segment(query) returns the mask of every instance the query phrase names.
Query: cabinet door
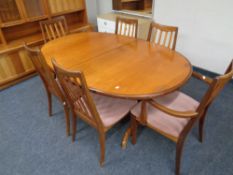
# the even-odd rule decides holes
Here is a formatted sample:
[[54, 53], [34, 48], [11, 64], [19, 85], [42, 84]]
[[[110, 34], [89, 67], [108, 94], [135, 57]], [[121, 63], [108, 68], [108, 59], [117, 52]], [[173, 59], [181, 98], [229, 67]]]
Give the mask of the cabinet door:
[[23, 0], [26, 13], [27, 17], [30, 19], [41, 18], [46, 17], [45, 7], [44, 0]]
[[16, 2], [16, 0], [0, 0], [0, 20], [2, 23], [6, 23], [10, 22], [17, 21], [21, 20], [22, 17], [19, 11], [18, 6]]
[[36, 71], [33, 65], [31, 60], [28, 57], [24, 49], [23, 49], [21, 50], [7, 54], [1, 54], [0, 57], [0, 90], [6, 85], [11, 83], [11, 82], [15, 81], [20, 78], [24, 77]]
[[97, 18], [98, 27], [98, 31], [100, 32], [107, 33], [115, 33], [115, 25], [116, 25], [114, 21], [106, 20], [101, 18]]
[[53, 15], [60, 14], [67, 12], [78, 10], [80, 10], [84, 9], [84, 1], [82, 0], [48, 0], [49, 2], [49, 4], [51, 12]]

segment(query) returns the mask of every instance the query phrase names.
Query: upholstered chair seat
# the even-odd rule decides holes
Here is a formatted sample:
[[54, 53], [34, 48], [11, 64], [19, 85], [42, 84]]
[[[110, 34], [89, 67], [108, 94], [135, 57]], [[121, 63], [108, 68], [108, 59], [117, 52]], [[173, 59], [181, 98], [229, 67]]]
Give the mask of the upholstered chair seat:
[[[136, 101], [110, 97], [97, 94], [98, 93], [90, 93], [91, 95], [97, 110], [100, 116], [100, 118], [104, 126], [108, 128], [109, 127], [113, 126], [115, 124], [128, 114], [130, 110], [131, 109], [136, 105]], [[78, 106], [79, 105], [75, 106], [75, 109], [78, 110]], [[88, 111], [89, 115], [90, 116], [91, 116], [90, 111]]]
[[116, 98], [100, 95], [93, 93], [91, 93], [98, 112], [103, 123], [105, 127], [110, 127], [119, 121], [125, 116], [129, 113], [129, 111], [136, 103], [136, 101]]
[[[149, 104], [147, 104], [147, 125], [152, 125], [150, 126], [172, 136], [178, 138], [181, 132], [184, 128], [190, 119], [191, 118], [178, 118], [165, 113], [155, 108]], [[196, 111], [197, 108], [199, 104], [199, 102], [187, 95], [179, 91], [175, 91], [175, 92], [169, 94], [161, 97], [155, 98], [154, 101], [155, 101], [162, 105], [166, 107], [174, 110], [183, 112], [188, 111]], [[131, 112], [135, 117], [139, 117], [140, 116], [141, 108], [141, 103], [139, 103]]]

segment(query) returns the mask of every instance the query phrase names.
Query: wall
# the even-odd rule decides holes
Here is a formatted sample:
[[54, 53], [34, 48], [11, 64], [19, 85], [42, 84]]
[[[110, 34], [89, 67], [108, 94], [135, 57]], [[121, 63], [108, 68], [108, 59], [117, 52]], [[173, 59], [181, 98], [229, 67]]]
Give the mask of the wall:
[[112, 11], [112, 0], [97, 0], [97, 12], [98, 14], [102, 14], [107, 13]]
[[182, 53], [190, 60], [192, 64], [211, 71], [219, 73], [223, 73], [226, 67], [229, 63], [233, 56], [233, 11], [232, 13], [233, 1], [231, 0], [188, 0], [156, 0], [154, 7], [154, 20], [161, 23], [170, 25], [174, 25], [179, 26], [179, 34], [177, 44], [177, 50]]
[[[190, 60], [193, 65], [218, 73], [223, 73], [233, 56], [233, 13], [231, 9], [233, 5], [233, 0], [194, 0], [155, 0], [154, 9], [154, 20], [160, 23], [171, 25], [175, 25], [179, 27], [179, 34], [177, 44], [177, 50], [186, 56]], [[93, 0], [87, 0], [92, 8], [96, 8], [95, 14], [99, 14], [111, 12], [112, 8], [112, 0], [98, 0], [93, 4]], [[94, 15], [93, 19], [96, 19]]]
[[97, 1], [99, 0], [86, 0], [87, 13], [88, 17], [88, 21], [93, 24], [96, 25], [97, 21]]
[[95, 25], [97, 24], [97, 15], [100, 14], [108, 13], [112, 11], [112, 0], [86, 0], [87, 12], [89, 22]]

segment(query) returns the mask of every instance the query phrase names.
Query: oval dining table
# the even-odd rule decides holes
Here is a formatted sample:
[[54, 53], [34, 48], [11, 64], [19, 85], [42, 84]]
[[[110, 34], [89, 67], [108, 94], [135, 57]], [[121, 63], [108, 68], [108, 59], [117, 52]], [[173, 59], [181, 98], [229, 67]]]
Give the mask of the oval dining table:
[[[139, 100], [146, 100], [169, 93], [178, 89], [187, 82], [192, 73], [192, 67], [189, 61], [182, 54], [167, 48], [143, 40], [112, 34], [92, 32], [85, 32], [65, 36], [47, 43], [40, 49], [50, 67], [52, 68], [51, 59], [53, 58], [64, 68], [73, 71], [80, 70], [84, 72], [88, 87], [92, 91], [105, 95], [119, 98], [123, 98]], [[128, 129], [122, 140], [122, 146], [126, 147], [126, 141], [128, 138], [130, 133], [130, 129]]]

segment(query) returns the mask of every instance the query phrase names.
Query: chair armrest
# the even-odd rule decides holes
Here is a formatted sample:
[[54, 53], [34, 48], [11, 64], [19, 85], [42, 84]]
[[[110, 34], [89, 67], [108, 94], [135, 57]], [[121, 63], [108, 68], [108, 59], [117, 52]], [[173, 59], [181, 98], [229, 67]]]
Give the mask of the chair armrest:
[[200, 114], [195, 111], [186, 111], [184, 112], [178, 111], [171, 109], [168, 108], [158, 103], [153, 100], [149, 100], [151, 101], [148, 101], [148, 103], [159, 110], [161, 110], [163, 112], [178, 118], [195, 118], [199, 116], [197, 115]]
[[193, 71], [192, 76], [200, 80], [201, 80], [210, 85], [211, 84], [213, 80], [212, 79], [201, 74]]

